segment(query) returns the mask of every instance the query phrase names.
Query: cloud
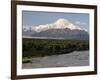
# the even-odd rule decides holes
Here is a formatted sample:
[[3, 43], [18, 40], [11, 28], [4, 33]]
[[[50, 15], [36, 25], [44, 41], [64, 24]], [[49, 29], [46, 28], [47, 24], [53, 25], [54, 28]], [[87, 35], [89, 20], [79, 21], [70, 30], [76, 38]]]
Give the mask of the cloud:
[[84, 22], [76, 21], [75, 24], [80, 25], [86, 25], [86, 23]]
[[87, 27], [86, 29], [87, 23], [78, 21], [77, 21], [73, 24], [75, 24], [79, 26], [84, 30], [87, 32], [89, 31]]

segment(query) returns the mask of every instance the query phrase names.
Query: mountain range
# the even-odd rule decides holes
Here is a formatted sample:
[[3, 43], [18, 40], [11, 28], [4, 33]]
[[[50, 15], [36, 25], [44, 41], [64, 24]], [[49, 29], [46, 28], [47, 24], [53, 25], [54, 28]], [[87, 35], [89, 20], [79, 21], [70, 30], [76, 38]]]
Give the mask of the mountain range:
[[58, 19], [58, 20], [50, 24], [39, 25], [37, 26], [27, 27], [23, 27], [23, 37], [26, 38], [30, 37], [31, 38], [41, 38], [46, 39], [44, 38], [49, 39], [71, 39], [84, 40], [88, 40], [89, 39], [89, 35], [87, 31], [76, 25], [69, 21], [65, 19]]

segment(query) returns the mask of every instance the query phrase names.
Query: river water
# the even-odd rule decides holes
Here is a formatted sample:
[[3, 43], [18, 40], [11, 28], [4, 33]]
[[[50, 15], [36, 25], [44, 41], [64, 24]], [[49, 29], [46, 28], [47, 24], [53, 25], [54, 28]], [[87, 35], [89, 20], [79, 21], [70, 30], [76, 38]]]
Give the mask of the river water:
[[43, 68], [58, 67], [64, 67], [79, 66], [88, 66], [89, 64], [89, 51], [74, 51], [74, 52], [67, 54], [56, 55], [48, 56], [43, 57], [31, 58], [31, 63], [23, 63], [22, 66], [23, 69], [27, 69], [38, 68]]

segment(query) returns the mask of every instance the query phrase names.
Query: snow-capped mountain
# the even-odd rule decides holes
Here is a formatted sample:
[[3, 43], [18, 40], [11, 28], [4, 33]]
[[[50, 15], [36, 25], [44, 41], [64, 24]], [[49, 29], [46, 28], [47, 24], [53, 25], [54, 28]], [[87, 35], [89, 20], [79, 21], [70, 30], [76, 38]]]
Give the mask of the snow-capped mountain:
[[36, 37], [50, 38], [54, 38], [69, 39], [88, 39], [89, 37], [89, 36], [88, 32], [87, 32], [83, 29], [76, 25], [75, 25], [69, 21], [64, 19], [58, 19], [58, 20], [51, 24], [40, 25], [36, 26], [32, 26], [29, 31], [29, 29], [25, 30], [27, 29], [23, 29], [23, 36], [28, 36], [35, 37], [38, 38]]
[[38, 32], [45, 31], [51, 29], [63, 29], [68, 28], [72, 30], [77, 29], [82, 30], [80, 27], [73, 24], [67, 20], [63, 19], [58, 19], [58, 20], [51, 24], [40, 25], [38, 26], [34, 26], [31, 28], [33, 32], [34, 31]]

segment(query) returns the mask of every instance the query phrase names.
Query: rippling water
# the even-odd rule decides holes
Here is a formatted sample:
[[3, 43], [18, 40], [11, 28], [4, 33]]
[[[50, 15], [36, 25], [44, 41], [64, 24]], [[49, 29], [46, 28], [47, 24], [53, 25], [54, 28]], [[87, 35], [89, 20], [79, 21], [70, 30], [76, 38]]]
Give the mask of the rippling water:
[[79, 66], [88, 66], [89, 64], [89, 51], [74, 51], [74, 52], [67, 54], [56, 55], [48, 56], [43, 57], [31, 58], [31, 63], [24, 63], [22, 64], [22, 68], [26, 69], [35, 68], [41, 68], [56, 67], [64, 67]]

